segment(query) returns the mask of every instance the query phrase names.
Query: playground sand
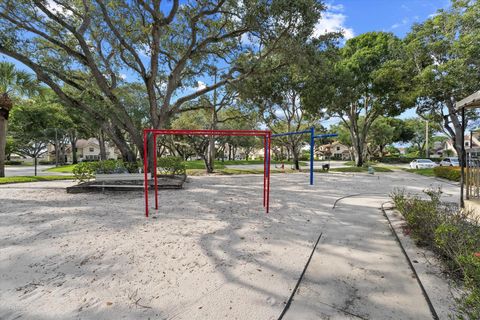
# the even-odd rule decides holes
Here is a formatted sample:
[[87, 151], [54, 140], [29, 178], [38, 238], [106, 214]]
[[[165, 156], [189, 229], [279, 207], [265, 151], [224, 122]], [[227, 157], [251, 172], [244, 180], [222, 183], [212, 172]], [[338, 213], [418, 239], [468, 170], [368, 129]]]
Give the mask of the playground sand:
[[[342, 223], [331, 208], [336, 198], [349, 194], [368, 191], [385, 192], [412, 179], [407, 175], [392, 181], [387, 178], [347, 175], [317, 175], [316, 186], [309, 186], [306, 173], [272, 176], [271, 214], [265, 215], [262, 205], [262, 175], [202, 177], [193, 177], [184, 190], [161, 190], [158, 211], [151, 210], [151, 218], [144, 218], [143, 193], [66, 194], [64, 188], [73, 183], [62, 181], [2, 186], [0, 190], [0, 319], [277, 319], [291, 293], [320, 232], [325, 234], [315, 256], [320, 257], [328, 239], [342, 236]], [[399, 283], [390, 282], [379, 298], [357, 290], [356, 298], [349, 302], [349, 310], [374, 318], [380, 314], [385, 319], [393, 319], [402, 314], [402, 303], [417, 306], [418, 310], [406, 310], [405, 315], [418, 314], [420, 320], [428, 311], [415, 280], [408, 277], [398, 277]], [[396, 252], [392, 259], [389, 272], [410, 274], [402, 255]], [[385, 248], [380, 241], [375, 250], [399, 250], [383, 232]], [[332, 276], [345, 277], [341, 272], [349, 273], [349, 260], [342, 269], [335, 265], [321, 267], [342, 271]], [[411, 190], [420, 191], [432, 181], [419, 178]], [[368, 214], [375, 222], [372, 227], [388, 229], [380, 216]], [[329, 233], [329, 225], [334, 221], [336, 226], [335, 233]], [[370, 284], [376, 286], [385, 285], [383, 278], [378, 277], [379, 282]], [[319, 313], [324, 304], [312, 303]], [[345, 313], [339, 312], [338, 319], [344, 319]], [[368, 224], [361, 229], [368, 232]]]

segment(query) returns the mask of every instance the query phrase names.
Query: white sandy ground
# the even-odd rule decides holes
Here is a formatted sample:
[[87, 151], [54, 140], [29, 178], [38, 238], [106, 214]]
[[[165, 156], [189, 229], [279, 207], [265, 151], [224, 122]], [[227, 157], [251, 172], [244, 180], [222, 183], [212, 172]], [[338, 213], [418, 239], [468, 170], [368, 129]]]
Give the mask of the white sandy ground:
[[[160, 210], [148, 219], [144, 218], [143, 193], [67, 194], [64, 188], [73, 183], [61, 181], [0, 186], [0, 319], [277, 319], [297, 280], [320, 232], [324, 235], [286, 319], [431, 319], [427, 305], [415, 280], [378, 207], [388, 193], [396, 187], [406, 187], [409, 191], [418, 192], [431, 185], [443, 185], [446, 200], [457, 201], [458, 187], [435, 180], [407, 173], [397, 172], [372, 176], [361, 174], [316, 174], [315, 186], [308, 186], [308, 174], [272, 175], [271, 213], [265, 216], [262, 205], [262, 175], [195, 177], [182, 190], [161, 190], [160, 195]], [[358, 198], [344, 199], [334, 211], [332, 206], [337, 198], [354, 193], [370, 193]]]

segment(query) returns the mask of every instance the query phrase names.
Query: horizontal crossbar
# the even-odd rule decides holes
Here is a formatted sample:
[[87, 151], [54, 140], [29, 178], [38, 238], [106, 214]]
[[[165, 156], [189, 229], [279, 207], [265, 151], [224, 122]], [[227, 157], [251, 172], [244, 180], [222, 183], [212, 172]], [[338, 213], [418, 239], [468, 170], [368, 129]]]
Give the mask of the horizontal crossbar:
[[315, 135], [314, 138], [325, 138], [332, 137], [336, 137], [339, 135], [337, 134], [322, 134], [318, 135]]
[[270, 134], [270, 131], [256, 130], [192, 130], [160, 129], [144, 129], [146, 133], [151, 133], [155, 135], [186, 135], [209, 136], [267, 136]]

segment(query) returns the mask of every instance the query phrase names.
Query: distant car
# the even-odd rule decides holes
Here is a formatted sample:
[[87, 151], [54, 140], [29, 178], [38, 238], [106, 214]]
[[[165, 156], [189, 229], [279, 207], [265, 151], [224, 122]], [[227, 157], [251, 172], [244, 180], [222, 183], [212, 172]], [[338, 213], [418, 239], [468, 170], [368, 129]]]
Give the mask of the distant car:
[[442, 166], [459, 166], [459, 162], [458, 158], [454, 157], [447, 157], [442, 160], [439, 165]]
[[419, 169], [432, 168], [437, 166], [438, 165], [429, 159], [417, 159], [410, 162], [410, 168], [415, 169]]

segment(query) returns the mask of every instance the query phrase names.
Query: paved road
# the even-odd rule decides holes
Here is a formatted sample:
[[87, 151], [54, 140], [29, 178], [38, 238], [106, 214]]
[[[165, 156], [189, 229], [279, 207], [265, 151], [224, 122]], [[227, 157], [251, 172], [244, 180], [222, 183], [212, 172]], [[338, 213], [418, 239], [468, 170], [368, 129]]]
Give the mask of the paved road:
[[[34, 166], [6, 166], [5, 169], [6, 177], [17, 176], [34, 176], [35, 174]], [[47, 169], [55, 166], [49, 165], [38, 165], [37, 168], [37, 175], [42, 175], [40, 176], [49, 175], [67, 175], [63, 173], [45, 171], [43, 171]]]

